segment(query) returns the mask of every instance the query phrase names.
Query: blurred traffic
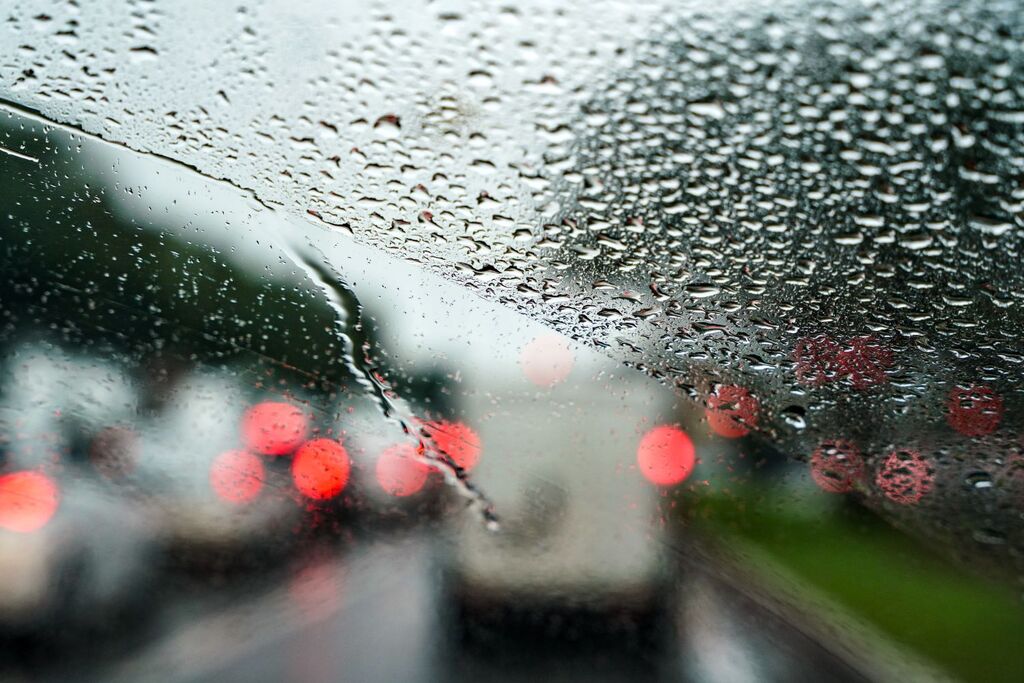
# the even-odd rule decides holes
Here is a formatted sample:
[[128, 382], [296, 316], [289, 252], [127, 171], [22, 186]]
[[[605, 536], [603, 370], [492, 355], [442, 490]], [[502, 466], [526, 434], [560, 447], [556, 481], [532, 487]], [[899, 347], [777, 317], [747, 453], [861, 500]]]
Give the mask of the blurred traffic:
[[[940, 316], [918, 318], [938, 341], [907, 325], [898, 334], [863, 312], [867, 300], [833, 303], [827, 282], [804, 300], [741, 269], [745, 292], [778, 317], [750, 313], [746, 328], [728, 316], [741, 309], [711, 262], [718, 228], [699, 233], [691, 255], [676, 244], [647, 244], [640, 214], [604, 225], [602, 190], [618, 174], [591, 145], [560, 169], [580, 176], [579, 214], [514, 238], [557, 250], [552, 258], [523, 247], [522, 261], [567, 274], [559, 285], [517, 278], [528, 265], [458, 262], [469, 284], [441, 278], [412, 244], [461, 212], [398, 201], [415, 225], [368, 195], [354, 201], [391, 240], [410, 243], [404, 259], [380, 250], [317, 199], [302, 212], [156, 155], [129, 150], [12, 104], [0, 104], [0, 263], [7, 278], [0, 306], [0, 604], [1, 675], [12, 680], [517, 680], [1021, 680], [1024, 471], [1014, 309], [997, 290], [975, 318], [958, 315], [962, 301], [947, 293]], [[750, 230], [773, 266], [796, 258], [790, 289], [826, 269], [778, 246], [781, 222]], [[623, 189], [640, 204], [656, 196], [666, 216], [684, 211], [678, 180], [648, 178]], [[628, 125], [597, 96], [586, 104], [593, 126], [635, 161]], [[933, 287], [911, 261], [872, 264], [871, 278], [895, 277], [925, 298]], [[980, 219], [969, 247], [993, 252], [991, 241], [1020, 227]], [[390, 141], [402, 135], [402, 117], [385, 114], [357, 126]], [[720, 122], [735, 113], [708, 96], [689, 107], [700, 118]], [[856, 218], [876, 246], [919, 238], [890, 236], [867, 214]], [[545, 301], [527, 317], [498, 281], [512, 278], [517, 292]], [[1012, 245], [992, 257], [991, 279], [1011, 281]], [[651, 254], [652, 281], [631, 284], [634, 254]], [[862, 234], [822, 240], [826, 252], [866, 241]], [[487, 239], [460, 238], [473, 254], [488, 254]], [[482, 189], [473, 201], [493, 212], [501, 203]], [[821, 169], [805, 158], [799, 167], [817, 183]], [[668, 291], [685, 280], [686, 310]], [[637, 105], [631, 115], [646, 127], [654, 115]], [[985, 343], [982, 332], [1001, 323], [1005, 329]], [[435, 187], [459, 187], [437, 170]], [[739, 71], [773, 67], [767, 56]], [[422, 183], [400, 192], [427, 196]]]

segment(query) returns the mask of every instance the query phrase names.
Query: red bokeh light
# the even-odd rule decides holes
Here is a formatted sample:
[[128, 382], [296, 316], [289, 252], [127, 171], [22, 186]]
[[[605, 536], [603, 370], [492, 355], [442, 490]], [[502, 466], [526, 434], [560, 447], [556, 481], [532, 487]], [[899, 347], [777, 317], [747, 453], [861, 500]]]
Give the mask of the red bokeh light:
[[877, 473], [875, 480], [877, 485], [890, 500], [902, 505], [917, 504], [925, 495], [931, 491], [934, 480], [934, 469], [917, 451], [903, 449], [895, 451], [888, 456]]
[[262, 402], [248, 409], [243, 417], [242, 428], [243, 437], [247, 449], [254, 452], [270, 455], [285, 455], [294, 451], [305, 439], [309, 430], [308, 420], [300, 409], [290, 404], [281, 402]]
[[844, 440], [825, 441], [813, 452], [810, 463], [812, 480], [823, 490], [829, 493], [845, 493], [851, 491], [864, 474], [864, 460], [858, 448], [851, 442]]
[[870, 336], [859, 336], [850, 340], [847, 347], [841, 351], [837, 360], [840, 375], [846, 377], [856, 390], [864, 390], [876, 385], [882, 384], [889, 381], [885, 371], [893, 365], [893, 353], [874, 337]]
[[211, 488], [220, 499], [233, 504], [244, 504], [254, 499], [261, 491], [265, 474], [263, 462], [259, 457], [248, 452], [239, 450], [231, 450], [222, 453], [216, 457], [211, 465], [209, 477]]
[[537, 386], [544, 388], [549, 388], [565, 380], [570, 373], [574, 364], [574, 356], [567, 339], [559, 335], [553, 334], [544, 334], [536, 337], [523, 348], [520, 358], [521, 367], [526, 377]]
[[376, 464], [376, 477], [382, 489], [391, 495], [398, 497], [410, 496], [422, 489], [430, 472], [430, 467], [418, 459], [419, 452], [416, 445], [409, 443], [402, 443], [390, 446], [381, 452]]
[[637, 451], [637, 461], [641, 474], [652, 483], [661, 486], [672, 486], [684, 481], [691, 473], [695, 465], [695, 449], [692, 441], [686, 433], [677, 427], [669, 425], [662, 425], [649, 430], [640, 441]]
[[798, 340], [794, 353], [796, 378], [800, 383], [810, 386], [819, 386], [845, 378], [857, 390], [864, 390], [889, 381], [885, 371], [892, 366], [894, 359], [893, 352], [873, 336], [860, 336], [852, 338], [845, 346], [825, 334]]
[[473, 429], [463, 423], [440, 420], [424, 423], [423, 429], [443, 455], [447, 456], [459, 467], [468, 472], [474, 468], [478, 461], [481, 453], [481, 443], [479, 437]]
[[795, 372], [798, 381], [803, 384], [811, 386], [820, 386], [836, 379], [839, 371], [837, 362], [842, 346], [826, 335], [802, 338], [797, 342], [794, 353], [796, 363]]
[[990, 387], [975, 385], [968, 388], [955, 387], [950, 393], [947, 405], [947, 421], [953, 429], [966, 436], [983, 436], [995, 432], [1003, 416], [1004, 408], [1003, 399]]
[[735, 385], [726, 385], [718, 388], [716, 392], [709, 396], [705, 413], [709, 426], [716, 434], [728, 438], [738, 438], [746, 435], [758, 424], [759, 401], [746, 388]]
[[27, 533], [35, 531], [46, 525], [56, 512], [59, 502], [59, 493], [57, 485], [48, 477], [42, 473], [31, 471], [21, 471], [8, 474], [0, 477], [0, 527], [20, 533]]
[[345, 449], [339, 442], [329, 439], [314, 439], [303, 444], [295, 454], [292, 464], [292, 472], [293, 480], [298, 490], [307, 497], [316, 500], [326, 500], [337, 496], [345, 487], [348, 481], [350, 472], [350, 459]]

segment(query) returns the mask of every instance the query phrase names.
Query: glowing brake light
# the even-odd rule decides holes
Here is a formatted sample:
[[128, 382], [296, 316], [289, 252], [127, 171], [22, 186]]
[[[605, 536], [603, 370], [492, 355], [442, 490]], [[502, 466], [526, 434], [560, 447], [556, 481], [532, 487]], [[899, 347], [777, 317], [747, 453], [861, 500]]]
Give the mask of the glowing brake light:
[[390, 446], [381, 452], [376, 464], [376, 477], [382, 489], [389, 494], [398, 497], [404, 497], [412, 495], [422, 489], [430, 472], [430, 467], [418, 459], [418, 447], [411, 443], [402, 443]]
[[693, 442], [683, 430], [673, 426], [665, 425], [650, 429], [640, 441], [637, 451], [637, 461], [641, 474], [652, 483], [661, 486], [671, 486], [682, 482], [689, 476], [695, 465], [695, 450]]
[[759, 401], [746, 388], [735, 385], [726, 385], [720, 387], [707, 399], [706, 418], [711, 429], [720, 436], [727, 438], [737, 438], [747, 435], [758, 423]]
[[901, 505], [912, 505], [917, 503], [932, 490], [935, 477], [934, 469], [929, 462], [916, 451], [908, 449], [900, 449], [891, 453], [882, 464], [876, 475], [876, 483], [888, 499]]
[[863, 477], [865, 468], [863, 458], [858, 448], [852, 443], [846, 440], [824, 441], [813, 453], [810, 462], [812, 480], [824, 491], [830, 493], [849, 493]]
[[996, 431], [1003, 417], [1004, 407], [1002, 398], [992, 389], [985, 386], [975, 385], [965, 389], [958, 387], [951, 390], [947, 404], [947, 422], [957, 431], [966, 436], [984, 436]]
[[349, 456], [342, 444], [335, 440], [322, 438], [308, 441], [295, 453], [292, 464], [292, 476], [297, 489], [306, 497], [316, 500], [328, 500], [337, 496], [345, 487], [348, 481], [351, 467]]
[[300, 446], [308, 434], [309, 426], [307, 418], [300, 409], [290, 404], [281, 402], [262, 402], [248, 409], [243, 417], [242, 426], [243, 440], [250, 451], [268, 455], [287, 455]]
[[224, 501], [235, 504], [248, 503], [258, 495], [263, 486], [264, 468], [262, 460], [257, 456], [245, 451], [232, 450], [221, 453], [213, 462], [210, 471], [210, 485], [215, 494]]
[[57, 485], [48, 477], [42, 473], [31, 471], [21, 471], [8, 474], [0, 477], [0, 528], [21, 533], [33, 532], [45, 526], [55, 514], [59, 501], [59, 493]]
[[463, 423], [442, 420], [428, 422], [423, 426], [424, 430], [443, 455], [447, 456], [459, 467], [466, 471], [471, 471], [476, 465], [481, 455], [481, 445], [480, 438], [474, 430]]

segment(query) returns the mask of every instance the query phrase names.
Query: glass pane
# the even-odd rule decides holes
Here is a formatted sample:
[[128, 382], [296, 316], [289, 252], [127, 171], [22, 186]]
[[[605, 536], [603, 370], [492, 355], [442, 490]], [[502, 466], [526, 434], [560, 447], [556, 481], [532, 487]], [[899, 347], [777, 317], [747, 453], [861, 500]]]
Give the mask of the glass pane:
[[1020, 351], [1024, 190], [1021, 14], [1014, 3], [691, 3], [681, 7], [560, 1], [491, 7], [470, 2], [221, 6], [11, 3], [0, 29], [0, 266], [0, 576], [0, 671], [16, 680], [525, 680], [1021, 680], [1023, 484]]

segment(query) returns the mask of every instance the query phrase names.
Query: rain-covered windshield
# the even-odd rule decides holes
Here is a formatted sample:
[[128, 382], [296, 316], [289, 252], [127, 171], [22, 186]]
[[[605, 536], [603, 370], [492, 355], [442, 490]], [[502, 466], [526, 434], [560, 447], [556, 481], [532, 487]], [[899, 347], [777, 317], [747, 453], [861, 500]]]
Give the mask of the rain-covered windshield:
[[16, 680], [521, 680], [1009, 680], [1023, 678], [1024, 582], [1024, 343], [1024, 13], [1016, 2], [627, 4], [607, 2], [429, 3], [12, 3], [0, 12], [0, 494], [0, 671]]

